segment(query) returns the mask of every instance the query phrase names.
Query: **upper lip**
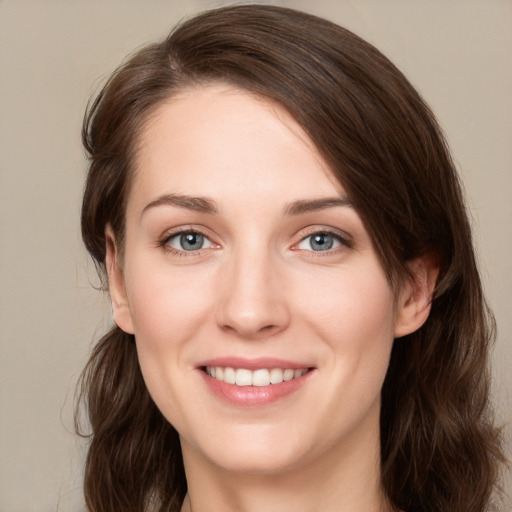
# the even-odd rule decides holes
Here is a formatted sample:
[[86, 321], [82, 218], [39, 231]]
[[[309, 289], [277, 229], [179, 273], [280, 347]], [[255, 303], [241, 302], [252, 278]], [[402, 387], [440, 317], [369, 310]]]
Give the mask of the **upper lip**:
[[200, 362], [197, 366], [198, 368], [211, 367], [222, 367], [241, 368], [250, 370], [278, 368], [283, 369], [296, 369], [311, 368], [310, 364], [287, 360], [269, 357], [263, 357], [251, 359], [236, 357], [217, 357]]

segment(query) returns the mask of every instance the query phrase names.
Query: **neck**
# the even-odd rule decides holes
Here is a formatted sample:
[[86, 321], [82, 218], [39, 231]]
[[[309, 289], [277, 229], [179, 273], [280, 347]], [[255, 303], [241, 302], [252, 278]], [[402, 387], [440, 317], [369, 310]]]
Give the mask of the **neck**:
[[[352, 439], [343, 446], [335, 447], [321, 457], [287, 470], [268, 474], [261, 472], [241, 473], [220, 468], [210, 461], [206, 460], [183, 440], [182, 445], [189, 492], [181, 512], [288, 512], [292, 510], [296, 512], [353, 512], [354, 510], [368, 512], [388, 512], [392, 510], [384, 496], [380, 486], [380, 446], [378, 433], [364, 439]], [[360, 450], [361, 443], [367, 443], [364, 450]], [[354, 437], [359, 437], [359, 433], [355, 432]]]

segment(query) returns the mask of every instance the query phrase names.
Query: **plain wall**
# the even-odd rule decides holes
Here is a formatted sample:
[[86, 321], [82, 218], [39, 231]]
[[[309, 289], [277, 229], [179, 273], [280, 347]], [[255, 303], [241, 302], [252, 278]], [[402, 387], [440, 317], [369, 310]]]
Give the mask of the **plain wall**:
[[[81, 118], [88, 98], [126, 55], [140, 45], [164, 36], [179, 18], [229, 1], [0, 0], [0, 498], [0, 512], [82, 511], [81, 471], [86, 445], [73, 434], [72, 413], [74, 386], [92, 345], [110, 322], [109, 301], [92, 287], [98, 284], [93, 268], [82, 247], [79, 232], [79, 207], [86, 165], [80, 143]], [[445, 131], [465, 184], [487, 293], [498, 320], [499, 336], [494, 358], [494, 388], [500, 421], [512, 421], [512, 325], [510, 301], [512, 289], [512, 142], [512, 2], [505, 0], [434, 0], [284, 1], [270, 3], [305, 9], [340, 23], [373, 43], [401, 68], [430, 104]], [[508, 490], [512, 489], [511, 476], [507, 474]]]

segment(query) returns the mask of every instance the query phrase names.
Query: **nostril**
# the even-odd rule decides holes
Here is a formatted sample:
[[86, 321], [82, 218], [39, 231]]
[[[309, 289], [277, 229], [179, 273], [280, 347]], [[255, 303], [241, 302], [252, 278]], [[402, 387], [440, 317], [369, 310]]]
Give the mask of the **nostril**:
[[251, 323], [246, 324], [242, 323], [236, 326], [230, 325], [226, 325], [222, 326], [223, 330], [228, 333], [234, 335], [248, 339], [259, 339], [269, 337], [274, 335], [280, 332], [284, 328], [277, 325], [265, 325], [261, 327], [256, 327], [249, 324]]

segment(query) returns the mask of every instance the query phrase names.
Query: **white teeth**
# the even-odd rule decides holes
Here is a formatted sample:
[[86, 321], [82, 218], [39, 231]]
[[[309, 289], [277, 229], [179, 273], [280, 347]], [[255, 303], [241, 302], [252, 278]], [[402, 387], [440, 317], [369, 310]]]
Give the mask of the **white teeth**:
[[236, 385], [241, 386], [248, 386], [252, 385], [252, 373], [250, 370], [244, 369], [237, 369], [235, 373], [235, 375]]
[[269, 385], [271, 381], [270, 378], [270, 374], [269, 370], [265, 369], [261, 369], [253, 372], [252, 379], [252, 384], [255, 386], [265, 386]]
[[279, 384], [283, 382], [298, 378], [308, 372], [307, 368], [297, 369], [292, 369], [288, 368], [284, 370], [280, 368], [264, 369], [260, 369], [253, 371], [241, 368], [237, 369], [229, 367], [213, 367], [207, 366], [206, 373], [215, 379], [230, 384], [235, 384], [238, 386], [267, 386], [271, 384]]
[[283, 382], [283, 370], [278, 368], [274, 368], [270, 370], [270, 376], [269, 376], [271, 385], [272, 384], [277, 384]]
[[285, 369], [283, 373], [283, 380], [286, 381], [292, 380], [294, 377], [294, 370], [292, 369]]
[[236, 384], [235, 371], [233, 368], [228, 367], [224, 369], [224, 382], [228, 383], [229, 384]]

